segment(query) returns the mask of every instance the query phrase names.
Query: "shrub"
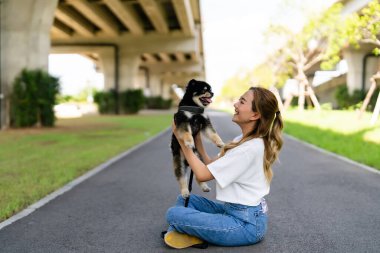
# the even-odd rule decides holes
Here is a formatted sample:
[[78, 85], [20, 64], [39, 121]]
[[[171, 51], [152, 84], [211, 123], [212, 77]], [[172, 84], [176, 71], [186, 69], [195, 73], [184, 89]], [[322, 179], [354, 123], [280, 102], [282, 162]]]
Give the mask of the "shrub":
[[104, 114], [115, 114], [117, 111], [117, 94], [115, 90], [111, 90], [106, 92], [100, 91], [95, 92], [94, 97], [94, 101], [98, 106], [99, 113]]
[[154, 96], [150, 97], [146, 97], [145, 99], [146, 103], [146, 107], [149, 109], [168, 109], [171, 107], [172, 103], [172, 99], [164, 99], [160, 96]]
[[16, 78], [13, 84], [13, 88], [11, 96], [11, 104], [10, 108], [11, 118], [11, 126], [16, 127], [28, 127], [33, 126], [38, 123], [42, 126], [54, 126], [55, 121], [54, 110], [54, 106], [56, 103], [56, 98], [59, 91], [59, 80], [56, 78], [50, 75], [45, 71], [40, 69], [32, 70], [23, 69], [19, 75]]
[[136, 89], [134, 90], [127, 90], [123, 92], [120, 94], [120, 98], [121, 106], [123, 113], [136, 113], [144, 107], [145, 99], [144, 100], [143, 90], [141, 89]]
[[339, 109], [343, 109], [356, 108], [358, 103], [360, 103], [364, 98], [364, 97], [363, 93], [359, 90], [355, 90], [352, 95], [349, 94], [347, 85], [342, 85], [336, 89], [335, 96], [338, 106]]

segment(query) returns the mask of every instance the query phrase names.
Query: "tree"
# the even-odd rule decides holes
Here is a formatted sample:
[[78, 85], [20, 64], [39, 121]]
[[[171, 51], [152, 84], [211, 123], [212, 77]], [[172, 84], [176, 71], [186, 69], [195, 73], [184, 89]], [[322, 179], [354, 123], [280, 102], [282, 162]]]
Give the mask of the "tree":
[[[322, 13], [309, 20], [309, 21], [298, 34], [285, 27], [280, 25], [270, 27], [268, 35], [272, 37], [280, 37], [287, 42], [282, 48], [282, 53], [284, 54], [285, 60], [293, 69], [294, 77], [299, 83], [298, 102], [299, 110], [303, 110], [305, 102], [305, 95], [309, 95], [315, 108], [319, 110], [320, 105], [308, 80], [306, 73], [317, 64], [320, 64], [328, 59], [330, 64], [324, 64], [324, 67], [332, 66], [334, 62], [338, 62], [339, 58], [335, 53], [334, 59], [329, 58], [334, 52], [342, 47], [343, 40], [340, 35], [345, 31], [341, 21], [342, 18], [340, 14], [342, 6], [340, 3], [334, 5]], [[290, 96], [285, 103], [285, 109], [291, 100], [294, 96]]]
[[231, 102], [232, 102], [251, 87], [253, 83], [252, 82], [251, 77], [248, 72], [242, 71], [242, 72], [238, 74], [233, 76], [225, 81], [221, 90], [221, 96]]
[[[373, 51], [374, 55], [379, 56], [380, 54], [380, 4], [378, 0], [373, 0], [375, 1], [370, 2], [367, 7], [363, 9], [360, 13], [355, 13], [350, 16], [347, 20], [346, 25], [346, 30], [347, 38], [350, 44], [359, 47], [362, 43], [371, 44], [375, 47]], [[380, 78], [380, 64], [376, 73], [370, 77], [371, 86], [366, 96], [362, 106], [360, 110], [359, 117], [360, 117], [366, 108], [376, 88], [376, 80]], [[380, 92], [379, 92], [377, 100], [373, 114], [371, 120], [371, 124], [373, 125], [378, 117], [380, 110]]]

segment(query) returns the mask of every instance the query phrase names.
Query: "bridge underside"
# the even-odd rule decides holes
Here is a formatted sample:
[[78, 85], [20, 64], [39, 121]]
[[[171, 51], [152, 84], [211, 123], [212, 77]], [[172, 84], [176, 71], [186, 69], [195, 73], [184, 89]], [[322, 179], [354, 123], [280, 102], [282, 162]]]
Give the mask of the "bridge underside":
[[1, 93], [5, 95], [2, 100], [1, 121], [1, 126], [8, 125], [9, 108], [8, 103], [14, 77], [24, 68], [32, 69], [39, 68], [47, 70], [49, 53], [75, 53], [83, 55], [92, 59], [103, 73], [105, 78], [105, 88], [121, 91], [131, 88], [143, 88], [146, 94], [155, 95], [160, 95], [167, 98], [171, 96], [170, 85], [175, 83], [183, 87], [189, 78], [204, 78], [203, 46], [199, 0], [44, 0], [6, 0], [1, 2], [1, 76], [2, 88]]

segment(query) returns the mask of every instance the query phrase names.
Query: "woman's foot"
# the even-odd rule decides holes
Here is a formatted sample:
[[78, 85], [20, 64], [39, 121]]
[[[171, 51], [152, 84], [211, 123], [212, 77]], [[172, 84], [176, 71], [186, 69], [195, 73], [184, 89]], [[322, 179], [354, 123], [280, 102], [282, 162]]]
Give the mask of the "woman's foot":
[[207, 248], [207, 243], [200, 239], [194, 236], [189, 235], [177, 232], [178, 231], [170, 231], [165, 234], [164, 239], [165, 243], [172, 248], [181, 249], [189, 247], [203, 248]]

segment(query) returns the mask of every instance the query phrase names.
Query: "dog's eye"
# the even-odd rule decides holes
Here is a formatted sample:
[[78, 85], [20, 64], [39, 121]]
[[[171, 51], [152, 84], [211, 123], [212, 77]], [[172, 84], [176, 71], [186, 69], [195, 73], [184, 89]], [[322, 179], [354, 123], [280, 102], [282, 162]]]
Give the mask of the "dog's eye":
[[204, 90], [207, 90], [207, 87], [204, 87]]

